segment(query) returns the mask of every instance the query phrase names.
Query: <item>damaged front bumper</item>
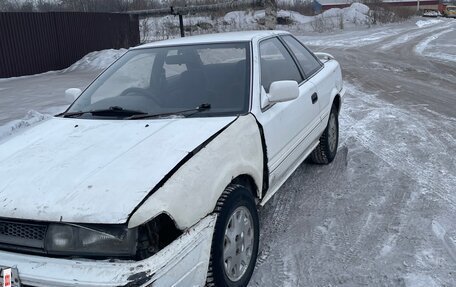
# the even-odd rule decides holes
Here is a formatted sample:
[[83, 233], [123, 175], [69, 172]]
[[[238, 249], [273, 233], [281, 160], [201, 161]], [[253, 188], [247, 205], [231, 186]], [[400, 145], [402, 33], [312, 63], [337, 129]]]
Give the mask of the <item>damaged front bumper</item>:
[[118, 261], [114, 262], [93, 260], [73, 259], [75, 260], [53, 258], [0, 251], [0, 266], [7, 266], [17, 268], [21, 283], [26, 286], [47, 287], [85, 286], [89, 287], [120, 286], [130, 287], [137, 286], [152, 286], [156, 287], [165, 286], [203, 286], [205, 283], [210, 255], [211, 244], [216, 215], [210, 215], [203, 219], [168, 246], [153, 256], [141, 261]]

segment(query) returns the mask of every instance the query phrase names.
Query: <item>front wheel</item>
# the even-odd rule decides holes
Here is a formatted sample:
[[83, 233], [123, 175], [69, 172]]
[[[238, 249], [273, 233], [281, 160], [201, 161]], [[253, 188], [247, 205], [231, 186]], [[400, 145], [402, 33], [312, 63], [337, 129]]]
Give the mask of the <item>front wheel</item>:
[[211, 258], [208, 271], [207, 286], [224, 287], [243, 287], [247, 285], [252, 275], [255, 265], [257, 257], [259, 240], [259, 221], [256, 207], [254, 199], [250, 191], [246, 188], [240, 185], [236, 185], [232, 184], [227, 187], [218, 201], [215, 211], [218, 215], [214, 230], [211, 252]]
[[314, 163], [321, 164], [327, 164], [331, 163], [334, 159], [336, 155], [338, 146], [339, 133], [339, 129], [338, 114], [337, 109], [335, 105], [333, 105], [330, 113], [328, 123], [323, 133], [320, 138], [320, 143], [311, 154], [311, 159]]

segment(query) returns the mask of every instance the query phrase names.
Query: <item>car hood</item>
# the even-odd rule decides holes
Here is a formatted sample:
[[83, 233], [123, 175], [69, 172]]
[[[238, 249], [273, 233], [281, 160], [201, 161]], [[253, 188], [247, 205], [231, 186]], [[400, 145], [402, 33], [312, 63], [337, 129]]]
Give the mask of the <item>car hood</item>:
[[48, 221], [59, 221], [85, 223], [125, 223], [133, 210], [162, 179], [192, 151], [233, 121], [236, 117], [220, 117], [216, 118], [186, 118], [139, 120], [90, 120], [63, 118], [52, 118], [12, 136], [0, 143], [0, 217]]

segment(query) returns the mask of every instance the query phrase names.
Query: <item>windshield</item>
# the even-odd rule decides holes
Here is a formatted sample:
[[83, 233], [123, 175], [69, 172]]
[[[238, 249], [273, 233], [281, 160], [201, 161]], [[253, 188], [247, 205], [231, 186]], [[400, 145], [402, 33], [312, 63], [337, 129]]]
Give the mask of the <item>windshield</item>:
[[447, 7], [447, 10], [450, 11], [456, 11], [456, 7], [450, 6], [452, 7]]
[[[118, 118], [129, 118], [133, 115], [143, 114], [148, 115], [170, 115], [195, 110], [187, 115], [202, 116], [224, 116], [247, 113], [249, 104], [250, 68], [249, 42], [233, 43], [209, 44], [138, 49], [129, 51], [110, 67], [84, 91], [68, 110], [65, 114], [85, 118], [108, 118], [114, 116]], [[98, 111], [112, 111], [112, 113], [102, 113]]]

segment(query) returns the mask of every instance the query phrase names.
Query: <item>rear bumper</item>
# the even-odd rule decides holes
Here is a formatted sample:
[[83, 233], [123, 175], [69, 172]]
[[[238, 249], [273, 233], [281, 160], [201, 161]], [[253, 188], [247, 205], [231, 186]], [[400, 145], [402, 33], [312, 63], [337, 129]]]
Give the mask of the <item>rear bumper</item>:
[[90, 260], [77, 260], [59, 259], [0, 251], [0, 266], [17, 267], [22, 284], [39, 287], [56, 287], [85, 286], [89, 287], [122, 286], [128, 287], [139, 286], [185, 286], [204, 286], [206, 278], [213, 232], [216, 216], [210, 215], [185, 232], [182, 236], [155, 255], [142, 261], [118, 261], [114, 262]]

